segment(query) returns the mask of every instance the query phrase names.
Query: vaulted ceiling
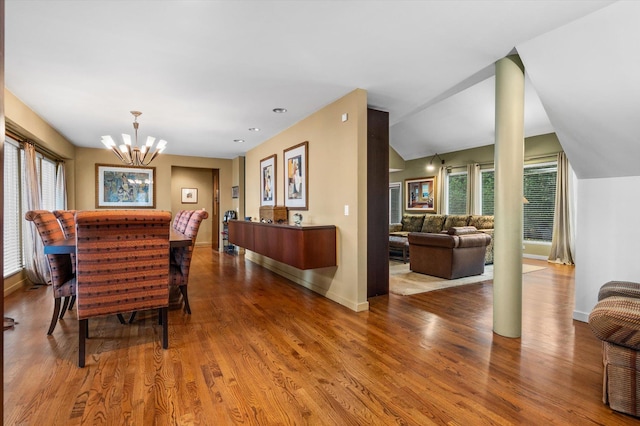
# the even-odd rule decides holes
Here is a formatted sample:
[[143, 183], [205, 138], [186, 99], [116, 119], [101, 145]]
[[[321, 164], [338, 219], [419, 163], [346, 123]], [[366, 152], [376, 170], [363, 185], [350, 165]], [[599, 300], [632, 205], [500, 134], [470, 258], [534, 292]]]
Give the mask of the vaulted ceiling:
[[[634, 45], [640, 38], [640, 2], [622, 1], [232, 1], [118, 1], [6, 0], [5, 51], [5, 81], [8, 89], [77, 146], [101, 148], [100, 136], [132, 132], [130, 110], [140, 110], [140, 138], [150, 135], [167, 139], [170, 154], [230, 158], [240, 155], [357, 87], [367, 90], [369, 106], [390, 112], [390, 143], [406, 160], [494, 143], [493, 63], [516, 50], [526, 67], [525, 136], [556, 132], [579, 178], [640, 175], [640, 78], [640, 50]], [[287, 108], [286, 114], [274, 114], [276, 107]]]

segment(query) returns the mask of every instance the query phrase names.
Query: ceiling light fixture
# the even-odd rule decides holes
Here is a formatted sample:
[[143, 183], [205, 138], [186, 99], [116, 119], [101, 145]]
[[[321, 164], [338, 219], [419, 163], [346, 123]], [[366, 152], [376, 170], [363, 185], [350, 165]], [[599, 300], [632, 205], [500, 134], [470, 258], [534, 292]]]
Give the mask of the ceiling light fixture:
[[260, 128], [252, 127], [247, 130], [251, 131], [256, 132], [260, 131]]
[[130, 111], [134, 118], [133, 126], [135, 133], [135, 145], [132, 146], [131, 136], [127, 134], [122, 134], [123, 143], [118, 147], [113, 139], [110, 135], [102, 136], [101, 142], [109, 149], [125, 164], [135, 166], [146, 166], [152, 162], [159, 153], [163, 152], [167, 143], [164, 139], [159, 141], [153, 154], [147, 159], [148, 155], [152, 148], [155, 141], [155, 137], [148, 136], [146, 144], [141, 147], [138, 146], [138, 125], [137, 118], [143, 113], [139, 111]]
[[434, 164], [433, 166], [433, 161], [436, 157], [441, 160], [441, 164], [443, 165], [445, 164], [445, 160], [443, 159], [436, 153], [431, 159], [429, 163], [426, 168], [429, 171], [433, 171], [435, 168]]
[[285, 108], [275, 108], [274, 107], [273, 112], [278, 113], [286, 113], [287, 111], [287, 109]]
[[234, 142], [239, 143], [243, 143], [246, 141], [243, 139], [234, 139]]

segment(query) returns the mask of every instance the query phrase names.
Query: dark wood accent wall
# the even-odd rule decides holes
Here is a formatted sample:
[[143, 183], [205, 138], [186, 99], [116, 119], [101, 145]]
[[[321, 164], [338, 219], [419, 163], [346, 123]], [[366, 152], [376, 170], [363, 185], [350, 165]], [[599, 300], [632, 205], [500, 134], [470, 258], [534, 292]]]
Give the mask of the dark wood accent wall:
[[387, 294], [389, 290], [389, 265], [388, 261], [389, 245], [388, 235], [389, 209], [389, 113], [368, 108], [367, 157], [367, 236], [368, 240], [367, 249], [367, 297], [373, 297], [379, 295]]
[[336, 227], [332, 225], [324, 226], [302, 226], [304, 227], [233, 220], [228, 223], [229, 241], [231, 243], [286, 264], [290, 265], [302, 270], [336, 266]]

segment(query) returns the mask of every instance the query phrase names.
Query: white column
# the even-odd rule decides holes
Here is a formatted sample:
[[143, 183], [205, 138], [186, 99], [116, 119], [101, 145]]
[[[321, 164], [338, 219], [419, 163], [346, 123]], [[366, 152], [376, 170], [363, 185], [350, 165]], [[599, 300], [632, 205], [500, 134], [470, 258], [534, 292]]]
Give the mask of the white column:
[[514, 54], [496, 62], [495, 83], [496, 98], [495, 125], [495, 183], [494, 270], [493, 293], [494, 297], [493, 326], [494, 332], [502, 336], [516, 338], [521, 336], [522, 316], [523, 191], [524, 141], [524, 67], [518, 56]]

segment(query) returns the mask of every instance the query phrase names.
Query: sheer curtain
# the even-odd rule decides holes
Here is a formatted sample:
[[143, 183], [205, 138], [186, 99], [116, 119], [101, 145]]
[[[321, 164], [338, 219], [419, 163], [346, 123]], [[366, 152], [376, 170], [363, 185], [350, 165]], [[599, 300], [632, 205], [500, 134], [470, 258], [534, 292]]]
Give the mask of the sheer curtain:
[[66, 210], [67, 208], [66, 178], [65, 174], [64, 163], [58, 161], [56, 169], [55, 196], [55, 206], [57, 210]]
[[574, 209], [572, 206], [573, 201], [571, 180], [573, 173], [565, 153], [560, 151], [558, 157], [554, 221], [552, 236], [552, 243], [548, 262], [571, 265], [574, 264], [572, 252], [573, 244], [573, 215]]
[[[42, 241], [33, 223], [25, 220], [26, 225], [24, 229], [24, 243], [25, 269], [27, 277], [32, 283], [41, 284], [46, 284], [50, 282], [50, 274], [44, 252]], [[26, 210], [37, 210], [41, 208], [40, 187], [38, 176], [37, 163], [37, 154], [34, 145], [30, 143], [24, 143], [25, 163], [24, 172], [24, 194]]]
[[467, 192], [466, 197], [467, 213], [473, 215], [480, 214], [481, 210], [480, 199], [480, 165], [477, 163], [472, 163], [467, 165]]

